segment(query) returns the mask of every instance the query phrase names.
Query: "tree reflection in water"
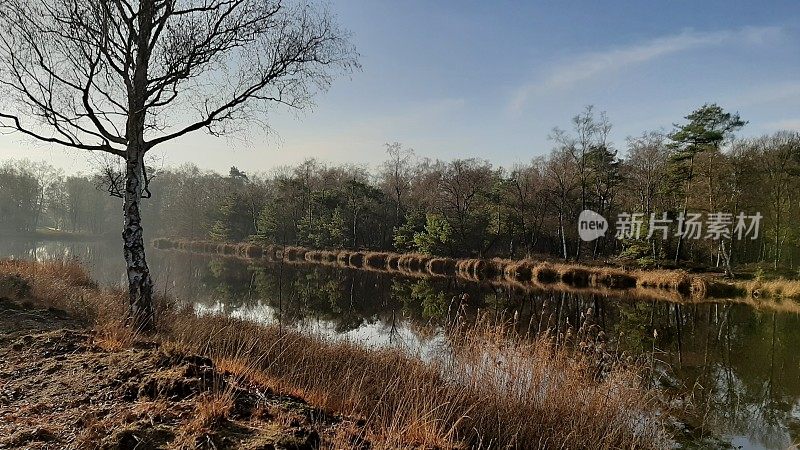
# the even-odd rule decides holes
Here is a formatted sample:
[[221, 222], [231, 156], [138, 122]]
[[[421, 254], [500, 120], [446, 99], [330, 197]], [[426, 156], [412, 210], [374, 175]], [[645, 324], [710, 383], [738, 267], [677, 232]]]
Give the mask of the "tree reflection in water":
[[[579, 323], [588, 309], [592, 308], [594, 320], [617, 350], [651, 358], [660, 376], [656, 381], [681, 393], [685, 403], [693, 406], [708, 429], [748, 448], [786, 448], [800, 441], [800, 317], [795, 313], [734, 303], [679, 303], [606, 297], [595, 293], [551, 292], [535, 291], [514, 286], [447, 278], [408, 278], [379, 272], [306, 265], [253, 265], [237, 259], [211, 258], [195, 254], [151, 251], [157, 288], [180, 300], [196, 302], [198, 309], [207, 309], [267, 322], [280, 321], [282, 325], [352, 339], [360, 339], [371, 345], [395, 345], [414, 349], [435, 347], [439, 330], [456, 311], [471, 320], [481, 311], [502, 320], [514, 320], [520, 333], [533, 333], [547, 329], [563, 332]], [[105, 284], [119, 284], [124, 271], [115, 246], [99, 243], [17, 242], [8, 240], [0, 242], [1, 255], [28, 258], [77, 257], [86, 262], [95, 278]]]

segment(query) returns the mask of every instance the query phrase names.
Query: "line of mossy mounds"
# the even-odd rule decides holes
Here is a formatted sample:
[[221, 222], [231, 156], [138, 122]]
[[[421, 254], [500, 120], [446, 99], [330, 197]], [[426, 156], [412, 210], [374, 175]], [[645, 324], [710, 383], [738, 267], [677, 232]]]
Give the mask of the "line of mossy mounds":
[[309, 263], [369, 270], [392, 272], [415, 276], [453, 276], [475, 281], [498, 280], [529, 284], [539, 287], [599, 288], [604, 290], [617, 291], [637, 290], [651, 292], [665, 292], [695, 299], [740, 297], [759, 293], [751, 284], [734, 283], [711, 277], [691, 274], [682, 270], [628, 270], [617, 267], [555, 262], [547, 261], [475, 258], [461, 259], [420, 254], [345, 250], [321, 250], [295, 246], [252, 243], [228, 243], [160, 238], [153, 241], [154, 247], [163, 250], [178, 250], [204, 254], [221, 255], [254, 260], [280, 261], [292, 263]]

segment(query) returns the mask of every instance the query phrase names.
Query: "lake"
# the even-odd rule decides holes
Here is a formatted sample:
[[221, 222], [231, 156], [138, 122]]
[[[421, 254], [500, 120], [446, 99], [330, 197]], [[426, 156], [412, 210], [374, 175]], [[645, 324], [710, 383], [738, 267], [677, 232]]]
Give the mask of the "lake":
[[[785, 449], [800, 441], [800, 316], [780, 308], [756, 307], [736, 302], [679, 302], [633, 299], [602, 294], [531, 290], [508, 284], [470, 281], [445, 277], [420, 278], [380, 272], [304, 264], [255, 263], [237, 259], [150, 249], [148, 255], [157, 289], [181, 300], [193, 302], [199, 312], [213, 311], [359, 341], [367, 345], [404, 347], [424, 353], [438, 344], [441, 328], [455, 297], [467, 296], [467, 315], [474, 317], [480, 310], [499, 320], [513, 321], [522, 334], [548, 328], [563, 330], [580, 322], [589, 309], [615, 349], [637, 355], [655, 355], [661, 375], [659, 383], [679, 393], [683, 403], [692, 405], [704, 418], [689, 421], [706, 426], [687, 428], [687, 445], [702, 448], [716, 445], [750, 449]], [[0, 256], [39, 259], [73, 257], [82, 260], [101, 284], [118, 286], [125, 281], [120, 242], [37, 242], [1, 239]], [[724, 442], [716, 443], [703, 428], [723, 438]]]

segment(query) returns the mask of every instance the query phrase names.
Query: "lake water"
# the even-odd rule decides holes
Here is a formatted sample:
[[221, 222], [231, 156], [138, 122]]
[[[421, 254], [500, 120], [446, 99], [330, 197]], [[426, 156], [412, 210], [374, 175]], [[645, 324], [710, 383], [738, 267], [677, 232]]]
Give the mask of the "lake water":
[[[683, 303], [613, 297], [594, 293], [536, 292], [508, 285], [451, 278], [411, 278], [379, 272], [308, 265], [268, 263], [255, 264], [236, 259], [150, 249], [148, 255], [158, 289], [179, 299], [194, 302], [198, 310], [214, 311], [362, 341], [368, 345], [395, 345], [423, 351], [437, 343], [437, 331], [454, 296], [469, 295], [469, 315], [480, 310], [507, 320], [515, 320], [520, 331], [567, 327], [578, 323], [589, 308], [615, 348], [637, 354], [655, 353], [664, 375], [661, 380], [704, 415], [705, 426], [692, 429], [688, 446], [706, 448], [712, 445], [751, 449], [786, 449], [800, 441], [800, 316], [780, 308], [756, 307], [735, 302]], [[96, 280], [107, 285], [120, 285], [125, 279], [120, 243], [90, 243], [30, 242], [1, 239], [0, 256], [41, 259], [75, 257], [87, 264]], [[722, 444], [708, 439], [705, 429], [723, 438]]]

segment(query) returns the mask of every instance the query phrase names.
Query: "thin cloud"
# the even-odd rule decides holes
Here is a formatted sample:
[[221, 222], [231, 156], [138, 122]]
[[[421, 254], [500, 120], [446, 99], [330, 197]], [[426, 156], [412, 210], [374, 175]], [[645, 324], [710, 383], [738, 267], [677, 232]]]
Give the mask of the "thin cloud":
[[634, 65], [648, 62], [664, 56], [704, 47], [717, 46], [733, 42], [750, 45], [760, 45], [775, 39], [781, 32], [781, 27], [748, 27], [735, 31], [703, 32], [685, 31], [675, 35], [662, 37], [625, 47], [580, 55], [556, 65], [543, 79], [528, 84], [518, 89], [509, 106], [511, 112], [518, 112], [523, 109], [531, 97], [541, 93], [566, 89], [584, 81]]
[[767, 84], [759, 86], [739, 92], [729, 98], [727, 102], [743, 106], [747, 106], [777, 103], [782, 103], [795, 98], [800, 97], [800, 82], [796, 81], [787, 81], [787, 82]]
[[793, 119], [789, 119], [768, 123], [763, 127], [769, 130], [783, 130], [800, 131], [800, 118]]

